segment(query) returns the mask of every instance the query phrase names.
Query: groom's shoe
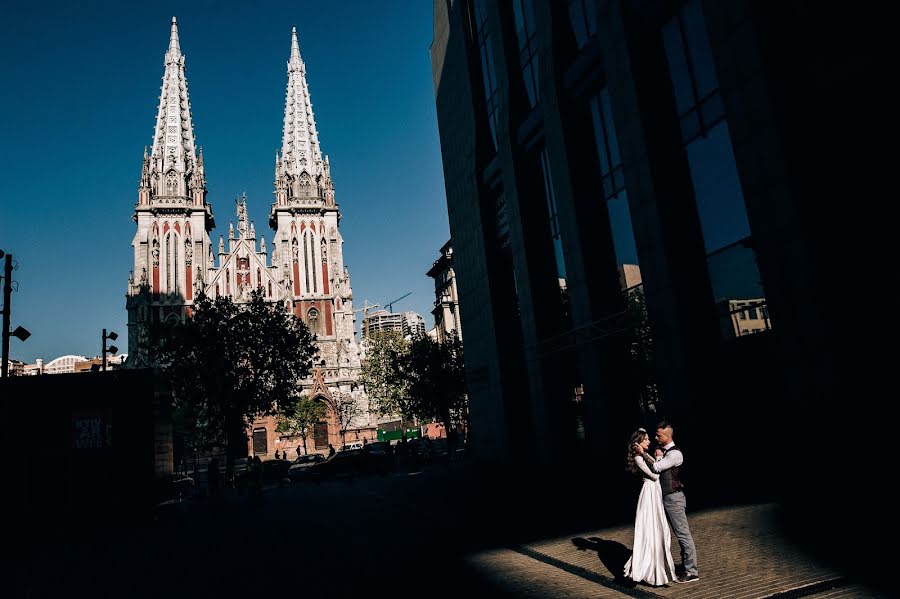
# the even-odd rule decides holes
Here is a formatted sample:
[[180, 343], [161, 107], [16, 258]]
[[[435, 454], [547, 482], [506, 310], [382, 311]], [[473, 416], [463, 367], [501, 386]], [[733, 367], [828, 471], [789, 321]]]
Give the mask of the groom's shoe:
[[699, 575], [695, 574], [686, 574], [679, 577], [674, 582], [681, 583], [686, 583], [693, 582], [699, 580]]

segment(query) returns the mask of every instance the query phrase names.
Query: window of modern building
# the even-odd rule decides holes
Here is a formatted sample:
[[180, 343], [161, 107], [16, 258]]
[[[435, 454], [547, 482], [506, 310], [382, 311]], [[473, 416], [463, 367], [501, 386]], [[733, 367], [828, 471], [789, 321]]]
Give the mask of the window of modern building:
[[583, 48], [590, 40], [596, 36], [598, 22], [597, 15], [597, 0], [569, 0], [569, 16], [578, 48]]
[[698, 137], [689, 143], [686, 147], [700, 224], [707, 253], [713, 252], [750, 235], [750, 229], [726, 120], [720, 120], [718, 124], [704, 136]]
[[627, 196], [624, 186], [624, 172], [611, 110], [608, 89], [604, 87], [599, 93], [590, 100], [590, 107], [595, 141], [599, 163], [603, 200], [606, 204], [609, 217], [617, 263], [620, 267], [624, 264], [638, 264], [636, 247]]
[[[722, 308], [722, 318], [731, 319], [731, 300], [754, 300], [753, 307], [765, 304], [755, 252], [752, 247], [751, 233], [724, 107], [718, 85], [713, 58], [700, 0], [688, 0], [678, 13], [663, 26], [662, 33], [684, 143], [686, 150], [715, 302]], [[739, 307], [741, 320], [748, 318], [744, 307]]]
[[533, 0], [513, 0], [513, 9], [520, 64], [524, 83], [530, 106], [533, 108], [538, 103], [539, 93], [538, 52], [538, 43], [536, 31], [536, 23]]
[[509, 222], [504, 194], [501, 192], [494, 195], [494, 213], [495, 217], [494, 228], [496, 240], [499, 248], [509, 248], [510, 242], [510, 237]]
[[499, 114], [499, 102], [491, 36], [488, 24], [487, 5], [487, 0], [474, 0], [475, 16], [476, 20], [475, 24], [478, 43], [488, 120], [492, 141], [496, 150], [498, 142], [497, 134]]
[[689, 143], [695, 137], [702, 135], [724, 117], [724, 108], [718, 88], [718, 84], [704, 20], [699, 0], [689, 0], [681, 10], [663, 28], [663, 38], [685, 143]]
[[624, 189], [624, 175], [615, 128], [612, 118], [608, 89], [604, 87], [599, 93], [590, 100], [590, 107], [592, 118], [595, 141], [600, 162], [600, 171], [604, 194], [604, 198], [609, 198], [614, 196], [620, 191]]
[[564, 287], [566, 276], [565, 263], [559, 223], [559, 216], [554, 191], [552, 175], [546, 150], [541, 150], [540, 155], [540, 162], [542, 173], [545, 197], [547, 204], [551, 236], [553, 244], [557, 274], [560, 281], [560, 285]]

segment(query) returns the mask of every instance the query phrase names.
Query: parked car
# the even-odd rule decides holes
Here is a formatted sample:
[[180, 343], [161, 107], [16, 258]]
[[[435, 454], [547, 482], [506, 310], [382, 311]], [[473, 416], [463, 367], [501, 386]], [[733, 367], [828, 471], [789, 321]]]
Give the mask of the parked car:
[[[292, 461], [277, 459], [262, 461], [263, 483], [279, 482], [284, 478], [288, 476], [288, 471], [292, 464]], [[244, 470], [236, 471], [234, 482], [236, 488], [247, 488], [247, 482], [248, 472], [245, 465]]]
[[353, 441], [342, 446], [340, 451], [363, 449], [364, 445], [362, 441]]
[[296, 458], [289, 468], [287, 473], [292, 481], [302, 477], [303, 473], [311, 467], [325, 461], [325, 457], [320, 454], [308, 454], [299, 456]]
[[340, 451], [330, 458], [320, 463], [312, 465], [303, 471], [302, 475], [304, 479], [316, 482], [340, 478], [348, 478], [352, 479], [364, 472], [367, 457], [362, 449]]
[[289, 469], [292, 465], [292, 462], [288, 460], [276, 459], [271, 460], [262, 461], [263, 467], [263, 482], [278, 482], [288, 476]]
[[389, 442], [385, 441], [367, 443], [364, 452], [368, 454], [366, 466], [369, 472], [373, 472], [381, 474], [385, 474], [393, 468], [394, 464], [394, 452]]

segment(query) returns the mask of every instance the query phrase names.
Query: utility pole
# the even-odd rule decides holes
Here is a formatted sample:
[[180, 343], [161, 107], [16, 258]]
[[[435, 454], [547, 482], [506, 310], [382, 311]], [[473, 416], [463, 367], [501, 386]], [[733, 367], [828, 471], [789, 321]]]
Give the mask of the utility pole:
[[11, 282], [12, 266], [12, 254], [6, 254], [5, 259], [3, 283], [3, 299], [2, 322], [2, 372], [2, 377], [8, 377], [9, 343], [10, 332], [11, 296], [12, 286]]

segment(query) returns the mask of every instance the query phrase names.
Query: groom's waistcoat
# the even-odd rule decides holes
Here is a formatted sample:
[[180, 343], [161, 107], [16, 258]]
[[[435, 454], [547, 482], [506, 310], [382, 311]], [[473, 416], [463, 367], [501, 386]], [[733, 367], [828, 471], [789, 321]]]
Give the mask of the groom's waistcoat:
[[[683, 491], [683, 485], [680, 476], [680, 466], [675, 466], [660, 473], [660, 483], [663, 495], [667, 495], [679, 491]], [[663, 451], [667, 453], [672, 450], [676, 450], [681, 451], [675, 446]]]

